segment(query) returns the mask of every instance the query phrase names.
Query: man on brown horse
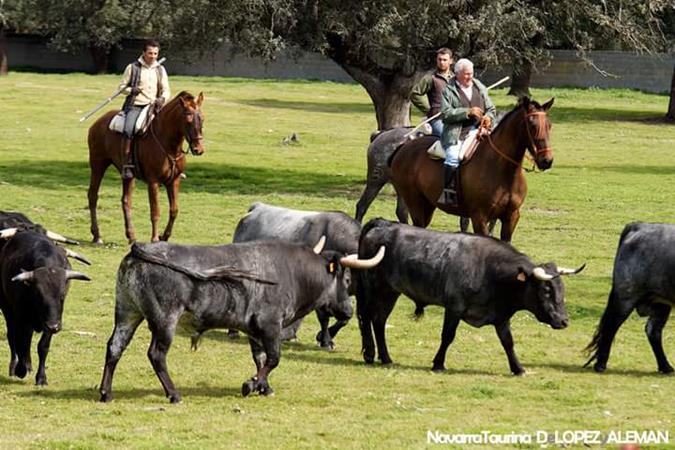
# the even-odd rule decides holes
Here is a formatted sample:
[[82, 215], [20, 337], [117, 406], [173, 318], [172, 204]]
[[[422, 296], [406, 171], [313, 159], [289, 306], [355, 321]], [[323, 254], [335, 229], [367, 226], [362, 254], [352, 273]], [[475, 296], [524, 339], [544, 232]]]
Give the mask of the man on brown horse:
[[[445, 47], [441, 47], [436, 53], [436, 68], [433, 72], [428, 72], [413, 89], [411, 96], [411, 101], [428, 119], [440, 113], [442, 91], [447, 85], [449, 80], [453, 75], [451, 68], [453, 61], [452, 51]], [[432, 129], [432, 134], [440, 138], [443, 128], [443, 123], [440, 116], [429, 123]]]
[[135, 127], [142, 110], [149, 104], [153, 104], [153, 107], [157, 113], [170, 96], [168, 77], [165, 68], [157, 62], [159, 54], [159, 43], [154, 40], [147, 40], [144, 45], [144, 52], [136, 61], [128, 65], [124, 72], [122, 82], [119, 87], [127, 96], [122, 109], [125, 113], [125, 118], [122, 145], [123, 158], [122, 179], [130, 179], [134, 177], [131, 149], [132, 142], [135, 132]]
[[455, 75], [448, 83], [442, 93], [441, 102], [441, 118], [444, 125], [441, 137], [441, 143], [446, 153], [446, 157], [444, 165], [444, 189], [438, 201], [439, 204], [456, 205], [458, 201], [457, 189], [458, 183], [457, 174], [460, 161], [459, 156], [463, 142], [474, 138], [480, 127], [489, 130], [495, 118], [496, 109], [489, 97], [486, 87], [478, 80], [473, 77], [474, 73], [473, 63], [469, 60], [464, 58], [457, 61], [455, 65]]

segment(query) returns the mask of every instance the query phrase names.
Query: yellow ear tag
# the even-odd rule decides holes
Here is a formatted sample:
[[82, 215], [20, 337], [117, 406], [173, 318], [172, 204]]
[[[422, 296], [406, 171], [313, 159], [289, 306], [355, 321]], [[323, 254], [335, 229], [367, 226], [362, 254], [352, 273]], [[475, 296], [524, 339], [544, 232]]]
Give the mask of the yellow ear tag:
[[330, 262], [329, 265], [329, 273], [333, 273], [335, 270], [335, 264], [334, 262]]

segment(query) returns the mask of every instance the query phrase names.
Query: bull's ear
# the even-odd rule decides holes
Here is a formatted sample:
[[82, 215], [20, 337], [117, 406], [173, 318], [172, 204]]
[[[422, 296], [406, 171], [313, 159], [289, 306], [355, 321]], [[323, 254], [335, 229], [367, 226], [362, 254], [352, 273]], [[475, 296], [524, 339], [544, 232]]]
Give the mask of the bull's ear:
[[521, 282], [525, 282], [527, 280], [528, 276], [524, 269], [522, 267], [518, 267], [518, 272], [516, 276], [516, 280]]

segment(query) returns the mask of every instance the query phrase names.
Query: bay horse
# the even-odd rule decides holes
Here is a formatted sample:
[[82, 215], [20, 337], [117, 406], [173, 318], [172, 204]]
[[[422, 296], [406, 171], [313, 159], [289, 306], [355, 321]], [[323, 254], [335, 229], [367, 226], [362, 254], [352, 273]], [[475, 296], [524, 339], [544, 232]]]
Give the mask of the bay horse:
[[[196, 156], [204, 153], [202, 130], [203, 118], [201, 107], [204, 97], [201, 92], [196, 99], [191, 93], [182, 91], [162, 108], [143, 135], [135, 137], [136, 176], [147, 183], [149, 197], [152, 228], [151, 241], [168, 240], [171, 234], [174, 222], [178, 213], [178, 194], [182, 175], [186, 165], [186, 152], [182, 148], [185, 139], [188, 143], [190, 152]], [[113, 110], [100, 117], [89, 129], [88, 137], [89, 155], [89, 163], [91, 172], [88, 199], [91, 221], [91, 231], [94, 243], [102, 243], [98, 227], [96, 211], [99, 188], [104, 175], [109, 166], [114, 165], [120, 172], [124, 162], [122, 151], [122, 134], [109, 130], [108, 125], [119, 110]], [[132, 195], [136, 178], [122, 180], [123, 187], [122, 206], [124, 215], [126, 236], [130, 244], [136, 240], [135, 232], [131, 219]], [[160, 184], [164, 185], [167, 192], [169, 203], [169, 219], [163, 234], [159, 237], [157, 224], [159, 219], [158, 193]]]
[[457, 206], [439, 205], [437, 201], [443, 188], [444, 172], [443, 161], [430, 159], [426, 151], [436, 138], [424, 137], [407, 142], [394, 154], [390, 162], [391, 170], [391, 182], [409, 209], [413, 225], [425, 228], [429, 225], [436, 207], [451, 214], [470, 218], [475, 234], [488, 235], [488, 222], [498, 219], [502, 222], [500, 240], [510, 242], [520, 216], [519, 210], [527, 194], [527, 184], [523, 173], [522, 162], [526, 152], [530, 152], [538, 169], [543, 171], [552, 167], [553, 153], [549, 140], [551, 125], [547, 112], [553, 104], [554, 98], [542, 105], [523, 96], [512, 111], [505, 115], [493, 132], [481, 140], [473, 157], [461, 165], [459, 185], [459, 198]]

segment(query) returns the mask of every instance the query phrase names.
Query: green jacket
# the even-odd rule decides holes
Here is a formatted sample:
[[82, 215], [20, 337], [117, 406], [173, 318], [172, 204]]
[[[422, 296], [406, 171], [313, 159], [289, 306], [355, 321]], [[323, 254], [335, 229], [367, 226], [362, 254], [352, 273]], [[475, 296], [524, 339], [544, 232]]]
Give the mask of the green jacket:
[[[454, 76], [443, 91], [441, 101], [441, 118], [444, 124], [441, 142], [444, 148], [457, 143], [462, 127], [464, 121], [468, 119], [468, 114], [469, 108], [462, 106]], [[495, 119], [496, 109], [489, 97], [486, 87], [478, 80], [474, 78], [473, 81], [478, 89], [483, 99], [485, 106], [484, 114], [490, 117], [494, 123]]]

